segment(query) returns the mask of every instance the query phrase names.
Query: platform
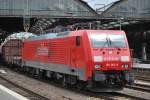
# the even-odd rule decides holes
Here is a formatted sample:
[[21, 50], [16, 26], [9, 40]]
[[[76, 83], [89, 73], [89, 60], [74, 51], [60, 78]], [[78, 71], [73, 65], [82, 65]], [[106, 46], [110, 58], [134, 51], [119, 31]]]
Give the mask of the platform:
[[13, 91], [0, 84], [0, 100], [30, 100], [28, 99]]
[[133, 63], [133, 68], [137, 68], [141, 69], [139, 68], [144, 69], [150, 69], [150, 64], [145, 64], [137, 63]]

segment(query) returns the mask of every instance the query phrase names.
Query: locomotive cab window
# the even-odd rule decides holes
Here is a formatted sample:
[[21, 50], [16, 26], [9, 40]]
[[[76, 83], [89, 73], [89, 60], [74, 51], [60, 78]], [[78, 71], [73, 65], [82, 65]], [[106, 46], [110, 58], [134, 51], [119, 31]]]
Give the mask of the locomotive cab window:
[[80, 41], [81, 37], [80, 36], [76, 36], [76, 46], [80, 46]]
[[109, 48], [107, 47], [116, 48], [126, 48], [127, 47], [125, 39], [125, 36], [121, 34], [92, 34], [90, 35], [91, 39], [91, 43], [93, 48], [104, 48], [102, 47]]

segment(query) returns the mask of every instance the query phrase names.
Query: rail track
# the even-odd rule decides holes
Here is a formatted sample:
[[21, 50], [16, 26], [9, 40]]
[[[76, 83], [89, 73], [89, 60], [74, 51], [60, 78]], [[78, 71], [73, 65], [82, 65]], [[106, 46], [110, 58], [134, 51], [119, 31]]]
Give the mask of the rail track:
[[[39, 94], [33, 92], [25, 88], [20, 86], [16, 83], [15, 83], [8, 79], [2, 76], [0, 76], [0, 81], [1, 79], [0, 84], [1, 84], [14, 91], [22, 95], [30, 100], [51, 100], [47, 98], [39, 95]], [[87, 100], [99, 100], [103, 99], [112, 100], [117, 100], [118, 97], [118, 100], [121, 98], [127, 98], [127, 96], [123, 97], [125, 96], [119, 94], [113, 93], [93, 93], [89, 91], [83, 91], [85, 90], [79, 91], [77, 89], [73, 88], [67, 88], [68, 89], [66, 90], [77, 92], [82, 94], [83, 95], [87, 96]], [[50, 85], [54, 85], [60, 88], [62, 88], [66, 89], [66, 88], [62, 87], [59, 83], [54, 82], [50, 82], [49, 81]], [[62, 100], [74, 100], [74, 99], [66, 95], [64, 95], [63, 97], [62, 95]], [[45, 81], [43, 82], [47, 82], [47, 80], [44, 80]], [[44, 81], [42, 80], [40, 80], [40, 81]]]
[[48, 98], [44, 97], [29, 90], [23, 87], [22, 87], [15, 83], [1, 76], [0, 77], [0, 85], [1, 83], [4, 87], [5, 86], [10, 89], [18, 93], [19, 94], [20, 94], [25, 97], [29, 99], [30, 100], [50, 100]]
[[[73, 91], [73, 93], [77, 93], [86, 97], [88, 98], [84, 100], [101, 100], [101, 99], [108, 100], [122, 100], [120, 99], [127, 100], [147, 100], [140, 97], [128, 94], [121, 93], [121, 92], [105, 93], [96, 93], [85, 90], [78, 91], [76, 88], [67, 88], [67, 89], [61, 86], [59, 82], [58, 83], [56, 82], [51, 81], [51, 83], [49, 80], [37, 79], [35, 80], [40, 81], [44, 83], [48, 83], [50, 85], [55, 86], [64, 90], [71, 91]], [[2, 76], [0, 74], [0, 78], [7, 82], [7, 84], [12, 84], [13, 86], [7, 88], [15, 87], [18, 92], [18, 88], [19, 89], [21, 90], [19, 91], [25, 91], [27, 93], [23, 93], [21, 92], [21, 96], [22, 95], [30, 99], [31, 100], [52, 100], [54, 99], [49, 99], [46, 97], [40, 95], [35, 92], [32, 91], [27, 89], [24, 87], [22, 87], [16, 83], [12, 82], [11, 79], [5, 78], [4, 76], [6, 75]], [[79, 99], [75, 99], [68, 95], [62, 95], [60, 100], [81, 100]], [[16, 73], [16, 76], [20, 75], [20, 74], [24, 76], [26, 77], [31, 75], [24, 75], [24, 73], [22, 74], [20, 72], [12, 71], [11, 69], [11, 71]], [[142, 91], [143, 90], [137, 89], [136, 90]], [[129, 88], [131, 89], [135, 89], [136, 88]], [[83, 100], [85, 99], [81, 99]]]
[[[125, 94], [120, 92], [112, 92], [112, 93], [91, 93], [91, 92], [88, 92], [87, 94], [96, 99], [91, 99], [91, 100], [97, 100], [98, 99], [99, 100], [99, 98], [104, 99], [104, 100], [144, 100], [142, 97], [136, 97], [136, 96], [132, 96], [132, 95]], [[146, 99], [145, 100], [146, 100]]]
[[128, 88], [141, 91], [145, 92], [149, 92], [150, 94], [150, 86], [136, 83], [132, 86], [126, 86], [126, 88]]
[[149, 82], [150, 82], [150, 77], [149, 76], [145, 76], [135, 75], [135, 79], [144, 81]]

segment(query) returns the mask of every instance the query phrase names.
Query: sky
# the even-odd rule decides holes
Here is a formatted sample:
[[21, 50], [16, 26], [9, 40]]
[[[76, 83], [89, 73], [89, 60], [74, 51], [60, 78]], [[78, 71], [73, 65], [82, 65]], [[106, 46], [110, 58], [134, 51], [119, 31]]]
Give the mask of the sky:
[[82, 1], [88, 2], [89, 5], [94, 9], [103, 7], [105, 5], [109, 4], [113, 2], [117, 1], [119, 0], [84, 0]]

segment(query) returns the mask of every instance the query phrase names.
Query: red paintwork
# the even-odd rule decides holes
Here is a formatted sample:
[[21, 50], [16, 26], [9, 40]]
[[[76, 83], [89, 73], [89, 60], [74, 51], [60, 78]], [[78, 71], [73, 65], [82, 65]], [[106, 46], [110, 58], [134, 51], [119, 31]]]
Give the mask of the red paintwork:
[[[110, 70], [130, 70], [132, 66], [131, 66], [131, 58], [130, 58], [130, 62], [122, 62], [118, 60], [119, 61], [110, 61], [98, 62], [94, 62], [93, 57], [94, 56], [103, 56], [104, 58], [107, 57], [113, 57], [128, 56], [130, 57], [130, 51], [128, 45], [127, 38], [126, 40], [127, 48], [120, 48], [120, 50], [119, 50], [116, 48], [92, 48], [91, 45], [90, 40], [88, 37], [88, 35], [92, 32], [99, 32], [98, 34], [104, 33], [111, 34], [115, 33], [118, 34], [126, 34], [122, 31], [104, 30], [81, 30], [77, 31], [72, 31], [67, 37], [61, 38], [52, 39], [42, 40], [35, 40], [31, 41], [25, 40], [24, 42], [24, 46], [22, 50], [23, 60], [27, 61], [38, 61], [47, 63], [51, 63], [62, 64], [67, 65], [73, 68], [77, 68], [84, 69], [86, 73], [84, 77], [85, 77], [85, 81], [86, 80], [91, 77], [92, 77], [92, 73], [94, 69], [95, 71], [94, 65], [97, 64], [101, 64], [103, 67], [95, 70], [101, 70], [105, 71]], [[75, 42], [76, 38], [76, 36], [81, 36], [81, 43], [80, 47], [77, 47]], [[121, 67], [121, 63], [122, 65], [123, 63], [128, 64], [130, 65], [130, 68], [128, 68], [126, 69]], [[106, 66], [106, 63], [113, 64], [118, 64], [118, 66], [113, 66], [113, 67], [109, 65]], [[108, 53], [111, 49], [112, 53], [113, 54], [108, 54]], [[119, 54], [116, 53], [119, 52]], [[36, 49], [39, 48], [38, 50]], [[40, 49], [43, 48], [45, 49]], [[104, 55], [103, 53], [104, 51]]]

